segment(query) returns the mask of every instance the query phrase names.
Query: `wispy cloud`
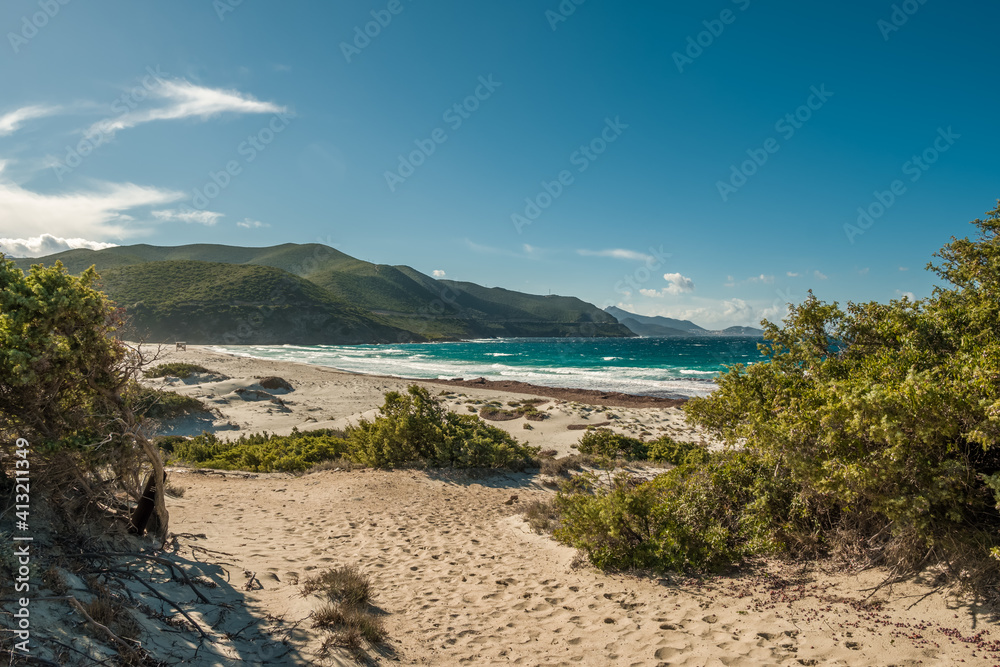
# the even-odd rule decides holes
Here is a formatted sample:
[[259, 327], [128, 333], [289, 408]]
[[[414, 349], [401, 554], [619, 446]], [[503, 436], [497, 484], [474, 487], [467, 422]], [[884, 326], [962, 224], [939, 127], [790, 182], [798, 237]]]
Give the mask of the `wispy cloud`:
[[85, 248], [93, 250], [98, 250], [116, 246], [116, 244], [93, 241], [80, 238], [61, 238], [46, 233], [39, 236], [25, 239], [0, 238], [0, 252], [10, 257], [41, 257], [72, 249]]
[[594, 250], [580, 249], [576, 252], [582, 256], [603, 257], [633, 261], [651, 262], [654, 259], [648, 254], [626, 249], [614, 249]]
[[270, 224], [261, 221], [248, 218], [243, 219], [243, 220], [236, 223], [236, 226], [241, 228], [250, 229], [269, 228]]
[[224, 214], [207, 210], [203, 211], [191, 209], [169, 209], [152, 211], [152, 216], [157, 220], [163, 222], [174, 222], [195, 223], [213, 227]]
[[814, 270], [814, 277], [819, 280], [827, 280], [828, 278], [829, 277], [818, 270]]
[[502, 248], [498, 248], [481, 244], [465, 239], [464, 241], [468, 248], [473, 251], [482, 254], [494, 255], [535, 260], [541, 259], [543, 253], [542, 249], [525, 244], [522, 247], [522, 252], [518, 252]]
[[164, 80], [150, 91], [150, 96], [165, 103], [159, 107], [137, 110], [94, 124], [89, 132], [113, 133], [118, 130], [134, 127], [140, 124], [160, 120], [173, 120], [196, 117], [203, 120], [224, 113], [250, 114], [287, 112], [287, 108], [273, 103], [260, 101], [251, 96], [235, 90], [215, 89], [196, 85], [180, 78], [179, 80]]
[[59, 111], [59, 107], [38, 105], [28, 106], [0, 115], [0, 136], [5, 136], [11, 134], [19, 129], [25, 121], [55, 114]]
[[799, 277], [801, 273], [788, 271], [789, 272], [786, 272], [787, 277], [793, 278], [798, 277]]
[[760, 274], [760, 275], [748, 278], [747, 281], [749, 283], [754, 283], [773, 284], [775, 280], [775, 275], [770, 275]]
[[859, 275], [863, 276], [868, 274], [870, 270], [870, 266], [865, 268], [861, 269], [858, 271]]
[[143, 232], [128, 225], [135, 219], [126, 212], [144, 207], [168, 204], [184, 198], [185, 193], [129, 183], [98, 183], [90, 189], [81, 189], [55, 194], [42, 193], [29, 190], [5, 178], [3, 172], [4, 161], [0, 160], [0, 217], [5, 229], [16, 230], [26, 238], [48, 234], [61, 238], [118, 238]]
[[905, 272], [909, 270], [909, 268], [900, 266], [898, 269], [901, 272]]
[[902, 291], [897, 289], [895, 292], [900, 298], [905, 298], [912, 302], [916, 302], [916, 298], [913, 292], [907, 291]]

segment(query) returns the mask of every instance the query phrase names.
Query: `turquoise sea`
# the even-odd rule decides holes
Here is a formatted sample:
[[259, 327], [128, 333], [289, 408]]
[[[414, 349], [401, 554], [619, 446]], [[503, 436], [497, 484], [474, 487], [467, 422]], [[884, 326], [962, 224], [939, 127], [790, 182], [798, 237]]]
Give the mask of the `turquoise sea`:
[[264, 346], [218, 346], [213, 349], [234, 354], [269, 359], [309, 363], [359, 373], [423, 379], [470, 378], [482, 377], [492, 380], [516, 380], [540, 385], [609, 391], [669, 397], [706, 395], [716, 387], [712, 379], [728, 365], [757, 363], [764, 360], [756, 348], [760, 338], [699, 337], [678, 339], [650, 338], [611, 339], [577, 338], [526, 338], [490, 339], [433, 343], [337, 346], [304, 346], [286, 345]]

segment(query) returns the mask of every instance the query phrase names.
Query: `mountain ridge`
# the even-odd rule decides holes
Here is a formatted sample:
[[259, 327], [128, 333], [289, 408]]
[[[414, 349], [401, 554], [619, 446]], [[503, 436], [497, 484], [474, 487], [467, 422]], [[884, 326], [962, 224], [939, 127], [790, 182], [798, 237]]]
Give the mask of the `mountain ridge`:
[[[405, 265], [395, 266], [366, 262], [321, 244], [288, 244], [254, 247], [202, 244], [175, 246], [131, 245], [98, 250], [74, 249], [39, 258], [12, 259], [19, 268], [61, 261], [70, 273], [79, 274], [93, 264], [102, 275], [102, 285], [111, 298], [128, 309], [139, 334], [146, 333], [160, 340], [177, 339], [195, 343], [218, 342], [218, 338], [235, 336], [244, 344], [285, 343], [275, 313], [293, 318], [297, 344], [375, 343], [491, 337], [560, 336], [629, 337], [634, 333], [599, 308], [574, 297], [532, 295], [501, 288], [486, 288], [471, 282], [439, 280]], [[264, 283], [280, 282], [300, 297], [297, 307], [314, 315], [309, 322], [297, 320], [288, 303], [250, 302], [243, 298], [247, 292], [260, 293]], [[187, 286], [189, 274], [198, 274], [217, 291]], [[194, 297], [182, 302], [175, 298], [178, 280]], [[322, 324], [342, 321], [350, 326], [325, 332]], [[225, 266], [234, 267], [230, 272], [251, 284], [225, 279]], [[257, 326], [238, 325], [240, 319], [257, 321]], [[270, 271], [252, 271], [246, 267], [262, 267]], [[262, 319], [274, 325], [260, 325]]]
[[709, 330], [687, 320], [680, 320], [659, 316], [644, 316], [629, 312], [615, 306], [605, 307], [605, 312], [616, 318], [618, 322], [639, 336], [668, 338], [677, 337], [708, 336], [723, 336], [762, 337], [764, 331], [752, 327], [734, 326], [719, 330]]

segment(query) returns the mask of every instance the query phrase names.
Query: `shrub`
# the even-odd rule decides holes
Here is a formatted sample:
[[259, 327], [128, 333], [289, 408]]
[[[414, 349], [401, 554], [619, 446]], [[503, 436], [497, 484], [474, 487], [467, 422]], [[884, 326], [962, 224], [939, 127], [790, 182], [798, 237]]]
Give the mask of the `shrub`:
[[588, 430], [581, 439], [577, 449], [582, 453], [602, 457], [613, 461], [619, 458], [630, 460], [643, 460], [648, 458], [647, 444], [641, 440], [616, 433], [608, 429], [600, 429]]
[[[164, 474], [158, 451], [146, 438], [141, 418], [127, 399], [143, 360], [140, 352], [124, 343], [117, 334], [126, 325], [124, 314], [93, 287], [99, 278], [92, 267], [77, 277], [69, 276], [60, 262], [47, 268], [35, 264], [27, 275], [0, 255], [0, 462], [0, 479], [14, 466], [17, 438], [25, 438], [32, 447], [31, 469], [37, 492], [45, 492], [49, 502], [75, 512], [86, 509], [120, 507], [124, 495], [139, 496], [146, 472], [152, 467], [156, 475]], [[165, 537], [168, 520], [161, 489], [157, 489], [154, 503], [161, 535]]]
[[556, 503], [562, 524], [554, 533], [559, 540], [583, 550], [594, 565], [604, 569], [652, 568], [658, 570], [715, 570], [749, 556], [780, 551], [784, 543], [782, 528], [794, 519], [792, 486], [787, 476], [774, 476], [770, 462], [748, 453], [728, 452], [714, 455], [705, 464], [684, 464], [648, 482], [638, 482], [622, 472], [615, 477], [609, 488], [599, 487], [593, 475], [580, 475], [557, 495]]
[[347, 454], [348, 447], [342, 431], [325, 429], [307, 432], [294, 432], [288, 436], [278, 436], [268, 433], [244, 435], [232, 442], [222, 441], [213, 434], [207, 433], [174, 445], [171, 460], [184, 462], [194, 466], [230, 470], [244, 470], [254, 472], [302, 472], [323, 461], [339, 458]]
[[649, 460], [655, 463], [667, 463], [675, 465], [682, 465], [692, 463], [706, 463], [709, 459], [709, 452], [705, 446], [689, 442], [678, 442], [667, 436], [663, 436], [658, 439], [649, 443], [647, 447]]
[[570, 470], [580, 470], [587, 466], [591, 466], [595, 464], [593, 457], [586, 455], [581, 455], [577, 454], [560, 458], [549, 457], [541, 459], [540, 468], [540, 473], [544, 475], [557, 476], [567, 476]]
[[372, 423], [366, 420], [348, 430], [347, 436], [350, 456], [359, 462], [376, 467], [390, 467], [409, 464], [466, 468], [506, 468], [520, 470], [531, 466], [538, 449], [521, 444], [504, 431], [488, 425], [474, 415], [462, 415], [446, 412], [427, 390], [414, 385], [408, 388], [407, 394], [388, 392], [378, 417]]
[[212, 373], [208, 369], [200, 365], [180, 362], [160, 364], [143, 372], [146, 378], [157, 378], [171, 376], [185, 379], [196, 373]]
[[[949, 562], [975, 554], [984, 565], [1000, 540], [1000, 298], [1000, 202], [985, 220], [976, 220], [978, 239], [953, 239], [936, 254], [943, 263], [929, 266], [950, 286], [936, 287], [930, 299], [840, 305], [821, 302], [811, 292], [806, 302], [793, 308], [781, 326], [764, 322], [768, 363], [733, 367], [718, 379], [718, 389], [707, 397], [690, 400], [685, 408], [689, 416], [731, 445], [738, 445], [774, 464], [776, 473], [789, 477], [798, 504], [812, 513], [824, 539], [850, 534], [858, 559], [909, 569], [933, 560]], [[790, 535], [794, 544], [809, 544], [810, 534]], [[1000, 577], [1000, 564], [993, 563], [992, 577]]]
[[315, 576], [306, 579], [302, 584], [303, 592], [307, 594], [319, 591], [332, 601], [351, 606], [368, 605], [374, 595], [372, 581], [355, 566], [343, 566], [327, 570]]
[[136, 387], [130, 397], [131, 404], [138, 415], [154, 419], [171, 419], [199, 412], [208, 412], [207, 406], [197, 399], [170, 391], [156, 390], [145, 387]]

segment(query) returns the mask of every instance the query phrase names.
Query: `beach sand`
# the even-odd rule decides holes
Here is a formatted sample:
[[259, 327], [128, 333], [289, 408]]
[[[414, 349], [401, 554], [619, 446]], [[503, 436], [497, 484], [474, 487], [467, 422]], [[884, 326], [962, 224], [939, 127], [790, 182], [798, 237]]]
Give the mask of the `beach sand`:
[[[572, 549], [532, 532], [520, 516], [521, 507], [533, 500], [551, 498], [554, 492], [530, 474], [502, 474], [479, 478], [452, 471], [325, 471], [306, 475], [209, 473], [171, 467], [169, 482], [184, 489], [183, 498], [169, 498], [173, 555], [224, 584], [203, 593], [214, 601], [225, 599], [252, 621], [256, 660], [245, 646], [235, 653], [262, 664], [353, 664], [342, 649], [321, 659], [318, 653], [325, 634], [311, 627], [309, 616], [321, 603], [316, 596], [302, 596], [300, 581], [330, 566], [355, 565], [371, 577], [390, 638], [388, 648], [371, 654], [376, 662], [439, 665], [881, 665], [991, 665], [1000, 663], [1000, 648], [987, 633], [994, 628], [984, 611], [952, 591], [913, 581], [882, 587], [888, 573], [876, 569], [854, 574], [831, 570], [828, 563], [764, 563], [712, 579], [607, 574], [590, 566]], [[317, 367], [233, 357], [190, 346], [187, 352], [168, 351], [161, 360], [198, 363], [228, 378], [207, 382], [172, 383], [175, 390], [203, 398], [218, 412], [209, 420], [185, 420], [171, 431], [193, 433], [226, 426], [219, 435], [343, 426], [374, 414], [384, 391], [405, 389], [407, 381], [342, 373]], [[685, 424], [677, 407], [614, 407], [609, 411], [575, 400], [555, 399], [539, 407], [553, 416], [525, 431], [523, 419], [495, 423], [523, 440], [567, 455], [581, 434], [567, 426], [608, 421], [624, 432], [702, 437]], [[467, 395], [448, 397], [450, 407], [468, 412], [468, 400], [517, 400], [520, 394], [470, 387], [445, 387], [426, 382], [433, 394], [446, 389]], [[284, 405], [241, 397], [234, 389], [255, 387], [264, 376], [279, 376], [295, 388], [279, 397]], [[225, 664], [203, 652], [200, 664]]]

